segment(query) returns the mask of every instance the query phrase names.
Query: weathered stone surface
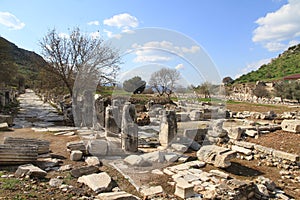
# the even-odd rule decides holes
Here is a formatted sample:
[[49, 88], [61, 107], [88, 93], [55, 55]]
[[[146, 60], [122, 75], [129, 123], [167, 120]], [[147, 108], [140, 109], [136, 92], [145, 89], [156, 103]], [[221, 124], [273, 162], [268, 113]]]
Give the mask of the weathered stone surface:
[[107, 192], [111, 191], [112, 187], [112, 180], [110, 176], [105, 172], [100, 172], [102, 173], [86, 175], [79, 177], [77, 181], [85, 184], [92, 189], [95, 193]]
[[49, 182], [49, 185], [52, 187], [58, 187], [62, 185], [63, 181], [63, 179], [53, 178], [51, 178]]
[[269, 195], [269, 194], [268, 190], [266, 186], [262, 184], [257, 184], [256, 187], [257, 191], [256, 189], [256, 192], [263, 196], [268, 197]]
[[203, 111], [198, 110], [194, 110], [190, 112], [190, 116], [189, 114], [191, 120], [194, 121], [198, 121], [204, 118], [204, 114]]
[[254, 149], [261, 152], [272, 155], [273, 151], [273, 149], [271, 148], [266, 147], [259, 145], [254, 145]]
[[133, 195], [123, 191], [118, 191], [120, 192], [109, 192], [98, 194], [96, 198], [100, 200], [139, 200], [141, 199]]
[[73, 151], [71, 151], [70, 158], [70, 160], [75, 161], [80, 161], [82, 159], [83, 153], [81, 151], [75, 150]]
[[226, 148], [221, 147], [214, 145], [205, 145], [200, 148], [201, 149], [197, 152], [197, 156], [200, 161], [204, 161], [211, 164], [215, 165], [217, 167], [225, 168], [231, 166], [230, 159], [235, 157], [236, 156], [236, 152]]
[[13, 117], [10, 115], [4, 115], [0, 114], [0, 124], [3, 123], [7, 123], [8, 126], [12, 126], [13, 124]]
[[281, 124], [281, 126], [282, 130], [295, 133], [300, 133], [300, 120], [283, 120]]
[[23, 165], [19, 166], [15, 173], [15, 176], [18, 177], [23, 177], [27, 175], [29, 175], [31, 177], [35, 177], [42, 178], [46, 176], [47, 174], [47, 172], [31, 164], [26, 164], [28, 165]]
[[120, 133], [121, 131], [121, 125], [120, 120], [121, 118], [119, 108], [118, 106], [112, 106], [108, 105], [106, 108], [105, 117], [105, 130], [106, 136], [115, 136], [115, 135]]
[[168, 146], [172, 141], [176, 135], [177, 133], [177, 129], [176, 112], [174, 111], [165, 111], [162, 116], [161, 120], [159, 136], [159, 141], [162, 146]]
[[176, 162], [178, 160], [179, 156], [178, 154], [174, 153], [166, 153], [164, 159], [165, 157], [166, 162]]
[[0, 123], [0, 131], [5, 131], [9, 130], [8, 124], [6, 122], [4, 123]]
[[191, 139], [199, 143], [202, 143], [206, 134], [207, 134], [208, 130], [207, 128], [202, 128], [204, 129], [198, 128], [196, 129], [185, 129], [183, 133], [183, 136]]
[[67, 146], [68, 149], [72, 151], [73, 150], [77, 150], [81, 151], [85, 154], [87, 153], [86, 151], [86, 147], [83, 141], [75, 141], [71, 142], [68, 142], [66, 146]]
[[178, 178], [177, 180], [176, 178], [176, 182], [175, 193], [174, 194], [179, 197], [183, 199], [189, 198], [193, 196], [194, 196], [194, 189], [193, 191], [194, 186], [182, 178]]
[[87, 144], [87, 149], [88, 153], [94, 156], [104, 156], [106, 155], [108, 150], [108, 146], [107, 141], [98, 139], [96, 140], [89, 140]]
[[44, 154], [49, 152], [50, 150], [49, 145], [50, 147], [50, 142], [46, 140], [41, 140], [33, 138], [20, 138], [10, 137], [6, 137], [5, 136], [3, 144], [18, 145], [16, 146], [23, 145], [30, 145], [37, 146], [38, 148], [38, 154]]
[[228, 179], [229, 178], [229, 174], [226, 173], [219, 170], [210, 170], [210, 173], [213, 175], [223, 178]]
[[19, 164], [23, 164], [32, 163], [36, 161], [37, 160], [38, 152], [38, 148], [37, 146], [27, 145], [23, 145], [15, 146], [17, 145], [0, 144], [0, 165]]
[[243, 141], [239, 141], [234, 140], [232, 141], [234, 145], [235, 143], [235, 145], [243, 147], [249, 149], [253, 149], [255, 144], [253, 143]]
[[228, 137], [231, 139], [238, 140], [240, 139], [242, 134], [243, 134], [245, 130], [239, 127], [232, 127], [234, 128], [230, 128], [226, 131], [228, 131]]
[[89, 156], [85, 158], [85, 162], [86, 162], [88, 166], [102, 166], [102, 163], [98, 157], [94, 156]]
[[172, 145], [171, 143], [171, 146], [175, 151], [179, 152], [183, 152], [187, 151], [188, 147], [182, 144], [177, 143], [173, 143]]
[[142, 156], [136, 155], [131, 155], [127, 156], [124, 160], [124, 162], [125, 162], [133, 166], [147, 166], [151, 165], [151, 163], [146, 161]]
[[88, 175], [92, 174], [97, 173], [100, 171], [98, 167], [94, 166], [84, 166], [79, 168], [73, 169], [71, 170], [70, 173], [72, 176], [77, 178], [82, 176], [84, 175]]
[[133, 152], [137, 152], [138, 150], [138, 127], [136, 123], [135, 123], [137, 116], [136, 118], [136, 114], [135, 105], [131, 104], [130, 102], [126, 102], [123, 108], [122, 118], [121, 129], [121, 141], [122, 149], [126, 151]]
[[155, 152], [146, 153], [140, 156], [144, 159], [144, 160], [151, 163], [153, 162], [157, 163], [161, 163], [164, 162], [164, 153], [160, 151], [153, 151]]
[[300, 161], [300, 159], [299, 155], [295, 154], [293, 154], [277, 150], [273, 150], [272, 155], [278, 158], [289, 160], [293, 162], [295, 162], [296, 160], [296, 162]]
[[258, 131], [256, 130], [252, 130], [246, 129], [245, 134], [251, 137], [255, 137], [258, 133]]
[[143, 188], [141, 189], [141, 193], [145, 198], [149, 197], [148, 198], [152, 196], [159, 195], [157, 194], [162, 194], [163, 192], [163, 188], [160, 186], [154, 186], [152, 187], [147, 188]]
[[240, 153], [247, 155], [251, 155], [252, 153], [253, 152], [249, 149], [241, 147], [236, 145], [232, 145], [231, 149]]

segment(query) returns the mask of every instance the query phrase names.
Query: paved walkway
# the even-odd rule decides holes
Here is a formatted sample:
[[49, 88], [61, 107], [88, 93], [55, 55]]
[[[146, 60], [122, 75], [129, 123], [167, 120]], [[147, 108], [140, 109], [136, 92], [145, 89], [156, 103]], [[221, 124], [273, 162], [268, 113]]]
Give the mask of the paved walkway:
[[33, 90], [31, 90], [27, 89], [25, 94], [21, 94], [18, 98], [18, 99], [20, 103], [20, 109], [17, 115], [14, 120], [14, 128], [18, 128], [39, 127], [44, 127], [55, 126], [54, 122], [60, 122], [63, 120], [63, 116], [59, 115], [55, 108], [50, 105], [49, 103], [45, 103], [35, 94]]

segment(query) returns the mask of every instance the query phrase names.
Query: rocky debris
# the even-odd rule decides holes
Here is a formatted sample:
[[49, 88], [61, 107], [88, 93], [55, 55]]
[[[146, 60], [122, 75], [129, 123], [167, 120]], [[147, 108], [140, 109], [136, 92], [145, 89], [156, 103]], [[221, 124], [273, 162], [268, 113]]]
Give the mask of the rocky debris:
[[27, 165], [23, 165], [19, 166], [15, 173], [15, 176], [18, 177], [24, 177], [28, 175], [28, 176], [33, 177], [43, 178], [44, 177], [47, 175], [47, 172], [31, 164], [25, 164]]
[[140, 192], [144, 197], [146, 199], [151, 199], [151, 197], [158, 196], [158, 195], [162, 195], [163, 193], [164, 192], [162, 187], [160, 186], [151, 186], [153, 187], [146, 188], [142, 188], [140, 191]]
[[188, 138], [194, 140], [194, 141], [199, 143], [202, 144], [206, 134], [207, 134], [208, 130], [208, 128], [198, 128], [196, 129], [185, 129], [183, 133], [183, 136]]
[[50, 142], [46, 140], [43, 140], [31, 138], [21, 138], [9, 137], [5, 137], [4, 140], [3, 144], [8, 144], [17, 146], [24, 145], [28, 145], [37, 146], [38, 150], [38, 154], [45, 154], [50, 152]]
[[136, 155], [131, 155], [127, 156], [124, 160], [124, 162], [129, 164], [133, 166], [141, 166], [139, 167], [148, 166], [152, 164], [148, 162], [141, 156], [137, 155]]
[[300, 120], [283, 120], [281, 124], [282, 131], [283, 130], [290, 132], [296, 133], [300, 133]]
[[78, 161], [82, 160], [83, 153], [82, 152], [78, 150], [73, 150], [75, 151], [71, 151], [70, 158], [70, 160], [74, 161]]
[[85, 158], [85, 162], [86, 162], [88, 166], [101, 166], [103, 165], [99, 158], [95, 156], [89, 156]]
[[0, 114], [0, 124], [4, 124], [5, 123], [9, 126], [13, 126], [13, 117], [10, 115], [6, 115]]
[[212, 164], [217, 167], [224, 168], [228, 167], [231, 165], [230, 160], [236, 156], [236, 152], [226, 148], [215, 145], [205, 145], [200, 148], [201, 149], [197, 152], [197, 156], [200, 161], [203, 161], [207, 163]]
[[176, 178], [176, 183], [175, 192], [174, 194], [179, 197], [183, 199], [189, 198], [193, 196], [194, 196], [194, 185], [191, 184], [182, 178], [178, 178], [177, 180]]
[[7, 144], [0, 144], [0, 165], [21, 164], [32, 163], [36, 161], [38, 156], [38, 148], [37, 146], [27, 145], [19, 145], [19, 146]]
[[176, 143], [172, 143], [171, 146], [175, 151], [175, 152], [179, 152], [183, 153], [187, 151], [188, 147], [182, 144]]
[[165, 160], [164, 156], [164, 152], [160, 151], [153, 151], [155, 152], [146, 153], [141, 155], [142, 158], [146, 161], [152, 163], [163, 163]]
[[68, 164], [69, 165], [64, 165], [59, 167], [58, 170], [58, 171], [62, 171], [62, 172], [71, 170], [73, 168], [72, 165]]
[[271, 166], [275, 166], [281, 168], [289, 168], [293, 166], [297, 166], [297, 162], [299, 162], [300, 160], [300, 156], [296, 154], [288, 153], [283, 151], [277, 150], [260, 145], [248, 142], [231, 140], [231, 142], [235, 145], [231, 145], [231, 149], [236, 151], [240, 153], [245, 156], [241, 156], [239, 157], [251, 160], [253, 159], [253, 158], [262, 160], [266, 165]]
[[0, 123], [0, 131], [8, 131], [9, 129], [9, 127], [7, 123], [6, 122], [4, 123]]
[[63, 180], [61, 179], [55, 178], [51, 178], [49, 182], [49, 185], [52, 187], [59, 187], [63, 184]]
[[105, 156], [107, 153], [108, 149], [108, 145], [107, 141], [99, 139], [94, 139], [96, 140], [89, 140], [87, 143], [86, 147], [89, 154], [95, 156]]
[[108, 192], [112, 190], [113, 184], [111, 177], [105, 172], [103, 172], [96, 174], [96, 173], [79, 177], [77, 181], [80, 183], [84, 183], [85, 184], [95, 192], [98, 193], [104, 192]]
[[82, 176], [84, 175], [88, 175], [92, 174], [97, 173], [100, 171], [98, 167], [94, 166], [85, 166], [77, 168], [71, 170], [70, 173], [72, 176], [77, 178]]
[[133, 195], [123, 191], [118, 191], [116, 192], [109, 192], [101, 193], [96, 196], [96, 199], [101, 200], [139, 200], [141, 199]]
[[71, 151], [76, 150], [80, 151], [84, 153], [84, 155], [87, 155], [87, 152], [86, 147], [83, 141], [74, 141], [72, 142], [68, 142], [66, 146], [67, 146], [67, 149]]

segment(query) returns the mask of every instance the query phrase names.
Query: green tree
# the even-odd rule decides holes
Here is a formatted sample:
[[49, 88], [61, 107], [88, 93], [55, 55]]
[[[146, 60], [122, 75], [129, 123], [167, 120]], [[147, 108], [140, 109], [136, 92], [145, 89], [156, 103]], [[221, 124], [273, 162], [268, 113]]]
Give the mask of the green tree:
[[138, 94], [142, 93], [145, 89], [146, 85], [146, 82], [145, 81], [140, 78], [142, 77], [136, 76], [123, 82], [123, 89], [128, 92], [133, 92], [134, 94]]

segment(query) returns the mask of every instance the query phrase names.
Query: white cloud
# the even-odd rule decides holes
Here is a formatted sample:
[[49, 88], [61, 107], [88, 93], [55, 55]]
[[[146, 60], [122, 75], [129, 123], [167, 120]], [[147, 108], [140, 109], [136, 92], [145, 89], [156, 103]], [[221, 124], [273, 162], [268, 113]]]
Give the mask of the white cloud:
[[246, 65], [246, 67], [241, 70], [241, 73], [236, 75], [235, 78], [237, 78], [252, 71], [254, 71], [258, 69], [264, 64], [268, 64], [271, 60], [271, 58], [267, 58], [265, 59], [264, 59], [250, 63]]
[[156, 41], [150, 41], [152, 42], [148, 42], [142, 45], [135, 43], [131, 46], [134, 48], [149, 49], [159, 49], [170, 52], [171, 53], [182, 55], [183, 55], [186, 53], [196, 53], [201, 50], [199, 46], [184, 47], [186, 46], [175, 46], [172, 42], [166, 41], [160, 41], [162, 42]]
[[179, 64], [174, 68], [177, 70], [184, 69], [184, 65], [183, 64]]
[[92, 39], [97, 39], [101, 37], [100, 34], [100, 32], [98, 31], [94, 32], [93, 32], [89, 34]]
[[115, 34], [111, 31], [109, 31], [105, 29], [103, 31], [105, 32], [108, 38], [115, 38], [119, 39], [123, 36], [120, 34]]
[[269, 51], [274, 52], [285, 50], [289, 47], [292, 46], [299, 44], [300, 42], [296, 40], [292, 40], [287, 43], [289, 44], [285, 44], [280, 42], [269, 42], [265, 44], [264, 43], [264, 47], [268, 49]]
[[96, 21], [91, 21], [86, 24], [91, 25], [99, 26], [100, 22], [99, 24], [99, 21], [95, 20]]
[[8, 12], [0, 12], [0, 24], [1, 24], [13, 30], [19, 30], [23, 28], [24, 28], [25, 24], [26, 23], [21, 22], [17, 17], [12, 14]]
[[145, 62], [165, 62], [171, 60], [171, 57], [166, 55], [163, 54], [165, 53], [158, 53], [154, 51], [145, 49], [140, 49], [142, 50], [138, 50], [134, 53], [136, 53], [136, 59], [135, 57], [134, 62], [138, 63]]
[[287, 43], [289, 43], [293, 40], [300, 36], [300, 0], [289, 0], [288, 4], [284, 5], [278, 10], [274, 12], [268, 13], [263, 17], [256, 20], [258, 27], [254, 30], [253, 39], [252, 37], [253, 42], [261, 43], [266, 48], [271, 51], [275, 51], [283, 50], [287, 47]]
[[135, 43], [131, 46], [133, 47], [131, 48], [138, 49], [136, 52], [137, 57], [133, 60], [136, 62], [157, 62], [162, 61], [160, 62], [172, 60], [171, 59], [170, 53], [173, 54], [177, 55], [184, 56], [184, 54], [192, 54], [196, 53], [201, 50], [199, 46], [193, 46], [189, 47], [183, 46], [177, 46], [172, 43], [173, 42], [165, 41], [152, 41], [142, 44], [142, 45]]
[[139, 24], [139, 22], [137, 18], [127, 13], [123, 13], [123, 14], [114, 15], [113, 17], [104, 20], [103, 23], [105, 25], [116, 27], [124, 29], [128, 29], [129, 27], [134, 28], [136, 28]]

